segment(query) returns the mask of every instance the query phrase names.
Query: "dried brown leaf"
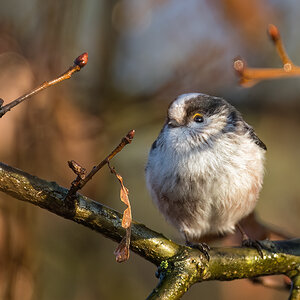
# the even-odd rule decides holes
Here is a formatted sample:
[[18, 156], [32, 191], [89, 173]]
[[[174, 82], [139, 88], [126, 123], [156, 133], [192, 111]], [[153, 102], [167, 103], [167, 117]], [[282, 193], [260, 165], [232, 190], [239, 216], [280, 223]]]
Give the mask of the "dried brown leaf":
[[113, 172], [119, 181], [121, 186], [120, 195], [120, 197], [121, 201], [127, 205], [127, 207], [124, 212], [123, 214], [122, 223], [122, 227], [125, 228], [129, 228], [131, 224], [132, 219], [131, 212], [131, 208], [128, 195], [129, 193], [128, 189], [124, 186], [123, 182], [123, 178], [117, 173], [115, 171]]
[[130, 194], [128, 190], [124, 185], [122, 176], [116, 172], [116, 170], [109, 165], [109, 162], [108, 165], [111, 171], [117, 178], [121, 186], [120, 193], [120, 197], [121, 201], [127, 205], [127, 207], [124, 211], [123, 214], [122, 223], [122, 227], [126, 229], [126, 234], [121, 241], [117, 247], [114, 253], [116, 257], [116, 261], [119, 262], [123, 262], [129, 259], [129, 250], [131, 234], [131, 226], [132, 220], [131, 207], [128, 194]]
[[119, 263], [126, 261], [129, 259], [130, 253], [129, 249], [130, 243], [131, 231], [131, 227], [127, 227], [129, 228], [126, 228], [126, 234], [121, 241], [115, 250], [114, 253], [116, 257], [116, 261]]

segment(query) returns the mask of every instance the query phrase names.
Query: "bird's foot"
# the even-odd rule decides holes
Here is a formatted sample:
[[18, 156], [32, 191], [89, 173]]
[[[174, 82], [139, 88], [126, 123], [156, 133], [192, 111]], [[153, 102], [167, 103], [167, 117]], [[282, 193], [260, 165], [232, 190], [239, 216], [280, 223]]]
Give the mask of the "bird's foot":
[[210, 247], [205, 243], [194, 243], [187, 241], [186, 242], [186, 246], [188, 246], [192, 248], [200, 250], [200, 252], [204, 254], [204, 255], [208, 262], [210, 259], [210, 254], [209, 256]]
[[262, 248], [263, 250], [263, 248], [261, 244], [258, 240], [254, 240], [250, 239], [248, 235], [247, 235], [243, 229], [240, 224], [235, 225], [240, 232], [242, 236], [242, 246], [244, 247], [248, 247], [255, 248], [258, 252], [261, 258], [265, 257], [263, 255]]
[[262, 251], [263, 249], [263, 248], [261, 244], [258, 240], [253, 240], [249, 238], [247, 238], [242, 240], [242, 246], [245, 247], [255, 248], [258, 252], [261, 258], [265, 257], [264, 256]]

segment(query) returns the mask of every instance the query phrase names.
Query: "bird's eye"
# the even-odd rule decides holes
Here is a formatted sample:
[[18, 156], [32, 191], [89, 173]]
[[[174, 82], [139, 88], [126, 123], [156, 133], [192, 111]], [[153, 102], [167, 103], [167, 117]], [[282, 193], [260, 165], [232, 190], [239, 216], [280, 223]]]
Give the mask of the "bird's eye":
[[198, 123], [200, 123], [204, 121], [203, 116], [202, 114], [198, 113], [197, 113], [193, 116], [193, 120]]

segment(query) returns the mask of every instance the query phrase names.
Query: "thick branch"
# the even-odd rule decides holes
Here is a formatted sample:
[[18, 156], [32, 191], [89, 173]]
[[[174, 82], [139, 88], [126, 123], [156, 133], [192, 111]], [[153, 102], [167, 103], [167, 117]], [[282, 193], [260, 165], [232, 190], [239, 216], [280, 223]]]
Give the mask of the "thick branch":
[[[20, 200], [28, 202], [40, 207], [48, 210], [58, 215], [76, 222], [99, 232], [109, 238], [118, 242], [124, 237], [126, 231], [122, 227], [122, 215], [118, 212], [86, 197], [79, 194], [74, 200], [74, 204], [71, 209], [68, 202], [64, 200], [68, 192], [68, 190], [53, 182], [46, 181], [4, 164], [0, 162], [0, 191], [4, 192]], [[153, 263], [159, 265], [161, 261], [169, 258], [180, 252], [182, 247], [165, 238], [164, 236], [149, 229], [143, 225], [133, 222], [132, 227], [132, 232], [131, 249]]]
[[147, 300], [152, 300], [156, 299], [163, 300], [180, 299], [184, 295], [191, 285], [197, 282], [196, 274], [194, 270], [189, 270], [183, 269], [183, 271], [178, 271], [180, 270], [176, 269], [172, 272], [168, 273], [159, 283], [158, 285], [147, 298]]
[[210, 261], [208, 262], [195, 250], [185, 250], [179, 255], [161, 263], [159, 268], [160, 282], [147, 299], [180, 299], [189, 287], [197, 282], [212, 280], [228, 281], [236, 279], [249, 278], [253, 278], [259, 276], [279, 274], [284, 274], [295, 278], [292, 293], [291, 299], [300, 299], [295, 297], [300, 295], [299, 283], [297, 275], [300, 264], [300, 239], [285, 241], [262, 241], [264, 258], [261, 258], [256, 249], [242, 248], [238, 247], [234, 248], [215, 248], [210, 251]]
[[291, 293], [289, 299], [290, 300], [299, 300], [300, 298], [300, 277], [298, 272], [297, 275], [296, 275], [292, 278], [293, 280], [291, 281], [293, 281]]
[[199, 255], [199, 252], [194, 250], [190, 251], [186, 249], [186, 250], [182, 252], [168, 261], [163, 261], [158, 269], [159, 278], [160, 280], [157, 286], [152, 292], [146, 300], [152, 300], [157, 299], [161, 300], [180, 299], [186, 292], [190, 286], [199, 281], [199, 275], [207, 266], [207, 260], [203, 256]]
[[[141, 224], [133, 222], [132, 229], [131, 249], [138, 254], [160, 267], [160, 282], [158, 286], [149, 297], [149, 299], [179, 299], [191, 285], [198, 281], [213, 280], [230, 280], [242, 278], [251, 278], [264, 275], [279, 274], [285, 274], [292, 278], [297, 278], [300, 266], [300, 239], [273, 242], [269, 241], [262, 241], [264, 258], [260, 257], [256, 249], [244, 248], [213, 248], [210, 252], [210, 262], [206, 261], [199, 251], [176, 244]], [[107, 237], [119, 242], [125, 234], [125, 230], [121, 226], [121, 214], [99, 203], [80, 195], [74, 199], [74, 205], [72, 209], [66, 204], [65, 197], [68, 191], [54, 182], [49, 182], [8, 166], [0, 162], [0, 190], [20, 200], [29, 202], [48, 210], [56, 214], [86, 226], [103, 234]], [[294, 294], [298, 293], [299, 282], [298, 278], [295, 282]]]

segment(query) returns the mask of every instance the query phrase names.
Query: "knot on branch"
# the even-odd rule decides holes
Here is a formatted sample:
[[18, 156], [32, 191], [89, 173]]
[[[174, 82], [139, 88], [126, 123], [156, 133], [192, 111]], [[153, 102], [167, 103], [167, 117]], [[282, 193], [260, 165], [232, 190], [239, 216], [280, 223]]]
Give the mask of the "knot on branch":
[[160, 280], [158, 285], [152, 292], [147, 299], [179, 299], [187, 290], [191, 286], [195, 283], [202, 280], [205, 276], [207, 272], [208, 268], [208, 262], [205, 257], [203, 253], [195, 249], [187, 248], [187, 247], [177, 255], [167, 260], [161, 262], [156, 273], [156, 275]]
[[198, 250], [194, 249], [185, 248], [184, 250], [177, 255], [173, 257], [168, 260], [163, 260], [158, 267], [155, 276], [161, 280], [163, 280], [169, 276], [174, 276], [174, 274], [182, 274], [180, 275], [186, 274], [193, 282], [201, 280], [205, 275], [206, 271], [208, 267], [208, 262], [203, 253], [199, 252]]

